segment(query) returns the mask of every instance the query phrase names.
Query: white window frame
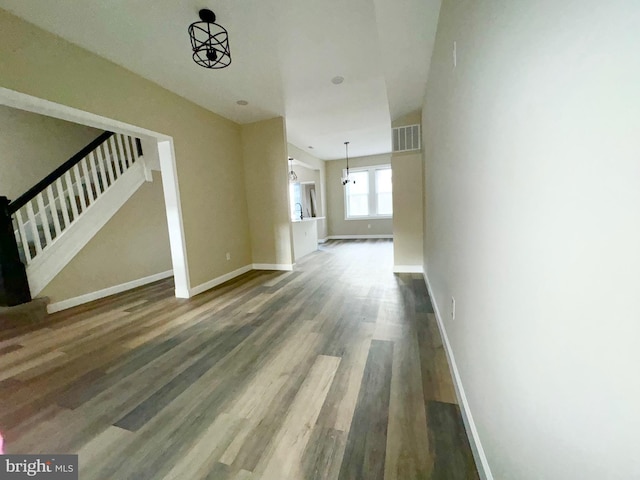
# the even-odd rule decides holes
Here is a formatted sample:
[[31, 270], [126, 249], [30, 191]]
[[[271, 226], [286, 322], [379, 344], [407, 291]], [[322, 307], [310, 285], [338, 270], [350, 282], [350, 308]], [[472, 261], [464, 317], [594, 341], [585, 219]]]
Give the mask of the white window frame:
[[[369, 188], [368, 198], [369, 210], [369, 215], [363, 216], [350, 216], [348, 211], [349, 207], [348, 196], [348, 185], [343, 188], [344, 192], [344, 208], [345, 220], [349, 221], [354, 220], [390, 219], [393, 219], [393, 214], [389, 215], [381, 215], [377, 214], [377, 193], [376, 170], [392, 169], [390, 164], [381, 164], [365, 167], [349, 168], [349, 173], [364, 172], [368, 172], [369, 180], [368, 184]], [[346, 177], [346, 169], [343, 169], [343, 178]]]

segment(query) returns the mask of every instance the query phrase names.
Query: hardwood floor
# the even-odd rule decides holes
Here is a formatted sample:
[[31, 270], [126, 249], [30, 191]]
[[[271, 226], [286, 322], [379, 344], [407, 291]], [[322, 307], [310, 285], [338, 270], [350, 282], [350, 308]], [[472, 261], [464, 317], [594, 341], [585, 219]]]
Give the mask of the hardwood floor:
[[293, 272], [254, 271], [189, 300], [174, 299], [171, 279], [53, 315], [40, 328], [0, 332], [0, 424], [8, 453], [78, 453], [82, 480], [318, 479], [478, 479], [464, 430], [434, 314], [421, 275], [392, 273], [392, 242], [384, 241], [328, 242], [319, 251], [302, 259]]

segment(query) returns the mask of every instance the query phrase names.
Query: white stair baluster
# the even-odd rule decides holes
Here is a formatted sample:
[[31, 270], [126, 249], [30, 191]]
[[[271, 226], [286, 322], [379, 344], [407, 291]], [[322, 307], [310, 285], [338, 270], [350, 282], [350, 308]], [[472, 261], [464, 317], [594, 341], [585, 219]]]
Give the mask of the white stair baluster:
[[37, 226], [36, 219], [33, 208], [32, 204], [33, 200], [28, 202], [26, 206], [28, 221], [29, 221], [34, 241], [34, 244], [36, 248], [36, 255], [42, 252], [42, 246], [40, 237]]
[[83, 185], [86, 192], [87, 198], [87, 205], [91, 205], [96, 197], [94, 195], [94, 191], [91, 187], [91, 179], [87, 162], [87, 156], [80, 161], [82, 172], [82, 180], [81, 184]]
[[20, 239], [25, 256], [27, 264], [31, 261], [32, 257], [26, 234], [25, 226], [20, 208], [16, 213], [16, 219], [20, 236]]
[[106, 141], [103, 145], [99, 147], [99, 151], [101, 151], [105, 154], [103, 155], [107, 168], [107, 172], [109, 176], [111, 185], [116, 179], [116, 176], [113, 165], [108, 148]]
[[74, 187], [72, 177], [70, 171], [67, 171], [64, 176], [66, 185], [66, 189], [68, 198], [69, 198], [71, 211], [73, 215], [73, 221], [77, 220], [78, 214], [78, 209], [76, 197], [76, 193]]
[[95, 190], [95, 198], [97, 199], [103, 191], [104, 186], [101, 188], [99, 179], [97, 166], [95, 160], [94, 153], [92, 152], [88, 155], [88, 159], [91, 171], [93, 181]]
[[118, 155], [115, 141], [114, 136], [111, 136], [109, 140], [109, 145], [111, 152], [111, 160], [114, 165], [114, 170], [116, 170], [118, 177], [123, 173], [123, 169], [121, 167]]
[[132, 145], [133, 157], [136, 162], [138, 161], [139, 157], [136, 138], [132, 137], [130, 137], [130, 138]]
[[111, 185], [107, 177], [105, 169], [104, 162], [102, 157], [100, 148], [99, 147], [94, 151], [96, 162], [98, 165], [100, 176], [102, 180], [103, 189], [102, 187], [103, 192]]
[[123, 169], [126, 170], [129, 168], [127, 157], [125, 154], [125, 151], [123, 147], [122, 136], [123, 135], [118, 134], [116, 135], [117, 139], [116, 138], [118, 148], [119, 156]]
[[64, 224], [63, 231], [69, 226], [70, 222], [69, 210], [70, 206], [67, 204], [68, 194], [68, 190], [64, 188], [62, 180], [62, 176], [56, 180], [56, 185], [58, 192], [58, 200], [63, 216]]
[[82, 184], [82, 175], [81, 177], [79, 166], [75, 165], [73, 169], [75, 180], [75, 191], [74, 189], [75, 194], [79, 196], [81, 205], [81, 214], [85, 211], [87, 207], [84, 190]]
[[56, 206], [56, 201], [55, 197], [53, 193], [53, 189], [51, 185], [46, 188], [46, 192], [48, 197], [48, 207], [52, 217], [53, 222], [56, 235], [56, 238], [58, 238], [61, 232], [61, 228], [59, 220], [58, 212]]
[[38, 207], [38, 213], [45, 238], [46, 242], [44, 246], [45, 247], [51, 244], [52, 240], [49, 221], [46, 212], [43, 195], [43, 192], [41, 192], [35, 196]]
[[135, 163], [135, 159], [132, 152], [133, 151], [131, 147], [131, 137], [123, 135], [123, 140], [125, 147], [126, 154], [129, 161], [129, 166], [130, 166]]

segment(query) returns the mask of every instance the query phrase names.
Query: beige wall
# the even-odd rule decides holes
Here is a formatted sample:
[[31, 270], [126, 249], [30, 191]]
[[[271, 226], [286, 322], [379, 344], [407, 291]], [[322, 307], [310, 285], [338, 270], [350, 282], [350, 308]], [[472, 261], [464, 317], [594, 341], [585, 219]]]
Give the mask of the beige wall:
[[[238, 125], [198, 106], [112, 63], [0, 10], [0, 86], [173, 136], [174, 142], [191, 287], [195, 286], [251, 263], [251, 249], [242, 164], [240, 129]], [[232, 260], [226, 261], [225, 252], [231, 252]]]
[[[635, 0], [575, 0], [559, 1], [444, 0], [424, 106], [425, 184], [425, 266], [451, 344], [470, 408], [495, 480], [624, 480], [640, 478], [638, 457], [640, 334], [640, 113], [640, 3]], [[450, 319], [451, 296], [456, 298], [456, 319]], [[452, 63], [453, 41], [457, 42], [457, 68]]]
[[393, 210], [394, 264], [421, 268], [423, 263], [423, 176], [422, 153], [412, 153], [392, 154], [393, 186]]
[[[417, 152], [392, 153], [393, 185], [393, 206], [394, 214], [393, 223], [394, 245], [394, 264], [422, 268], [423, 260], [423, 179], [422, 154]], [[392, 127], [421, 124], [422, 111], [418, 110], [392, 121]]]
[[420, 109], [403, 116], [396, 119], [392, 121], [392, 128], [396, 128], [402, 126], [421, 124], [422, 118], [422, 112]]
[[153, 172], [153, 182], [145, 182], [123, 206], [43, 290], [39, 296], [49, 296], [52, 302], [57, 302], [166, 271], [172, 269], [161, 176], [159, 172]]
[[29, 112], [0, 105], [0, 195], [14, 200], [25, 192], [101, 134], [101, 130]]
[[283, 117], [279, 117], [242, 126], [242, 146], [251, 237], [253, 263], [283, 265], [291, 265], [293, 261], [291, 232], [289, 216], [286, 131]]
[[[328, 236], [355, 235], [391, 235], [393, 231], [393, 219], [379, 219], [345, 220], [344, 195], [344, 188], [341, 182], [342, 172], [346, 167], [346, 160], [326, 161], [327, 193], [327, 210]], [[391, 164], [391, 154], [360, 157], [349, 159], [349, 168], [387, 164]]]

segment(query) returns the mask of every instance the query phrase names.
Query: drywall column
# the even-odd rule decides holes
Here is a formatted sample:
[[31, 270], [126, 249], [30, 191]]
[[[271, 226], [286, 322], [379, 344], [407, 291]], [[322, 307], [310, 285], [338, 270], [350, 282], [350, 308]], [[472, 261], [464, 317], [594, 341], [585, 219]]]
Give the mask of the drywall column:
[[423, 178], [422, 157], [421, 152], [393, 154], [391, 160], [393, 176], [393, 225], [394, 247], [394, 272], [422, 272], [423, 254]]
[[289, 216], [287, 164], [287, 150], [285, 124], [282, 116], [272, 119], [243, 125], [241, 130], [243, 161], [245, 176], [245, 185], [248, 208], [251, 237], [252, 263], [258, 268], [287, 270], [292, 268], [293, 261], [291, 231]]

